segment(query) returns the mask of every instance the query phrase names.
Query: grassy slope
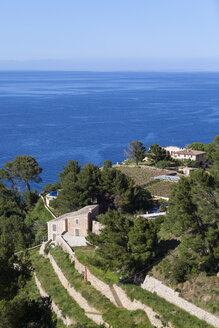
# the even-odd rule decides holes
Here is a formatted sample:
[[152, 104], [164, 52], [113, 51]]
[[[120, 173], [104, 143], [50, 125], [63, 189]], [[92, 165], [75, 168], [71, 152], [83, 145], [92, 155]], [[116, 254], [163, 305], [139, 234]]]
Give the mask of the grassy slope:
[[46, 225], [47, 222], [53, 219], [54, 219], [52, 215], [48, 212], [44, 206], [43, 202], [44, 201], [40, 198], [37, 203], [35, 207], [32, 212], [27, 215], [26, 220], [27, 223], [30, 224], [35, 220], [37, 219], [41, 221], [42, 224]]
[[43, 201], [40, 197], [33, 211], [28, 214], [25, 219], [26, 224], [28, 225], [32, 233], [33, 237], [32, 244], [34, 245], [38, 244], [42, 242], [42, 237], [47, 238], [47, 222], [53, 219], [53, 216], [48, 212], [44, 206]]
[[74, 248], [75, 253], [79, 261], [83, 264], [89, 267], [90, 270], [92, 274], [96, 275], [98, 278], [108, 284], [115, 284], [119, 283], [119, 276], [112, 272], [108, 270], [109, 271], [104, 272], [99, 268], [91, 264], [92, 257], [93, 258], [97, 258], [96, 254], [95, 254], [94, 250], [84, 250], [82, 246], [81, 248]]
[[145, 184], [144, 187], [151, 192], [152, 195], [155, 195], [165, 197], [170, 197], [171, 187], [174, 184], [171, 182], [167, 181], [159, 179], [160, 180], [156, 179], [158, 180], [153, 180], [153, 183], [149, 183], [151, 182]]
[[[126, 290], [127, 294], [133, 299], [134, 298], [140, 300], [162, 316], [162, 320], [167, 323], [169, 320], [175, 328], [208, 328], [212, 327], [212, 326], [204, 322], [189, 314], [185, 311], [170, 303], [166, 301], [162, 298], [145, 290], [138, 286], [134, 285], [126, 285], [124, 284], [120, 286]], [[115, 273], [108, 274], [108, 278], [106, 280], [105, 274], [106, 273], [99, 268], [95, 268], [92, 264], [91, 266], [89, 260], [92, 256], [95, 256], [93, 251], [88, 252], [78, 249], [75, 253], [80, 262], [86, 265], [91, 271], [95, 275], [101, 280], [106, 281], [104, 282], [118, 283], [118, 277]]]
[[149, 306], [155, 311], [162, 315], [162, 320], [164, 323], [171, 322], [172, 325], [177, 328], [208, 328], [212, 327], [212, 326], [203, 321], [200, 320], [194, 316], [191, 315], [185, 311], [170, 303], [166, 301], [162, 298], [156, 295], [156, 293], [151, 293], [143, 289], [139, 286], [131, 285], [123, 285], [123, 287], [126, 291], [128, 296], [132, 299], [137, 299]]
[[[24, 292], [26, 292], [27, 291], [31, 299], [32, 300], [36, 300], [41, 297], [40, 293], [36, 285], [34, 275], [32, 274], [31, 278], [27, 283], [25, 287]], [[57, 321], [56, 328], [66, 328], [66, 327], [63, 323], [61, 319], [57, 319], [56, 315], [53, 311], [53, 316]], [[70, 326], [69, 328], [71, 328]]]
[[88, 318], [86, 316], [83, 309], [81, 309], [77, 303], [73, 300], [66, 290], [61, 284], [50, 263], [48, 259], [43, 258], [42, 256], [38, 254], [38, 251], [31, 251], [31, 259], [33, 266], [40, 281], [43, 287], [46, 291], [52, 298], [61, 310], [64, 316], [68, 316], [75, 320], [75, 324], [79, 323], [82, 324], [87, 325], [88, 328], [94, 328], [99, 327], [95, 323]]
[[135, 311], [129, 311], [125, 309], [118, 308], [112, 303], [104, 296], [92, 286], [91, 286], [89, 282], [84, 281], [82, 277], [75, 269], [72, 263], [70, 262], [68, 254], [64, 253], [60, 246], [50, 251], [52, 255], [63, 272], [68, 280], [74, 287], [88, 302], [92, 306], [93, 306], [102, 313], [103, 319], [113, 327], [116, 328], [127, 327], [142, 327], [146, 328], [152, 327], [149, 321], [145, 312], [141, 310]]

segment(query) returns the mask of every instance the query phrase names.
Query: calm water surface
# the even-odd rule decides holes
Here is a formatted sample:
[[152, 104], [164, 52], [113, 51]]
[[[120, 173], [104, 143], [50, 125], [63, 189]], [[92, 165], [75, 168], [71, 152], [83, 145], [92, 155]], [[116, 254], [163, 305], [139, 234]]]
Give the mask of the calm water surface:
[[207, 143], [213, 140], [214, 136], [219, 133], [219, 73], [111, 73], [77, 72], [0, 72], [0, 166], [13, 159], [16, 155], [28, 154], [35, 157], [43, 170], [43, 184], [54, 181], [64, 165], [70, 160], [78, 160], [81, 165], [90, 162], [99, 165], [108, 158], [114, 163], [124, 159], [124, 150], [130, 141], [141, 140], [148, 148], [154, 141], [163, 146], [170, 145], [183, 146], [194, 141], [198, 141]]

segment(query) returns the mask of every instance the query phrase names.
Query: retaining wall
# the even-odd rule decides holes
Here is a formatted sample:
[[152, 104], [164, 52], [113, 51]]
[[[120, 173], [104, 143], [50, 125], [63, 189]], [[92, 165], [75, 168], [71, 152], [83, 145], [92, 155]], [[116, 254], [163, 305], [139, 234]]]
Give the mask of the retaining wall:
[[[146, 276], [145, 280], [141, 286], [142, 288], [147, 290], [151, 292], [156, 292], [159, 296], [164, 298], [167, 301], [175, 305], [200, 319], [205, 321], [210, 324], [214, 327], [219, 328], [219, 318], [204, 310], [187, 301], [180, 297], [178, 293], [163, 284], [158, 280], [152, 277]], [[78, 261], [69, 245], [64, 241], [62, 237], [57, 237], [56, 244], [61, 246], [64, 251], [68, 253], [72, 262], [74, 261], [76, 270], [80, 273], [87, 271], [87, 279], [90, 283], [113, 303], [117, 306], [117, 304], [111, 291], [108, 285], [97, 278], [83, 265]], [[123, 304], [127, 309], [135, 310], [138, 303], [138, 308], [147, 307], [139, 301], [135, 300], [131, 302], [122, 289], [116, 285], [113, 285], [115, 290]], [[132, 306], [132, 309], [127, 307]], [[130, 305], [129, 301], [133, 304]], [[152, 317], [148, 318], [151, 320]]]
[[158, 319], [159, 315], [155, 312], [149, 307], [139, 301], [135, 299], [132, 302], [130, 299], [126, 294], [124, 290], [120, 287], [114, 284], [113, 286], [124, 308], [133, 311], [140, 309], [144, 311], [147, 315], [152, 325], [153, 325], [158, 328], [164, 327], [161, 321]]
[[75, 269], [80, 273], [86, 274], [87, 279], [91, 284], [91, 285], [99, 291], [105, 296], [114, 304], [117, 306], [117, 304], [111, 291], [109, 286], [105, 283], [92, 274], [88, 268], [79, 262], [77, 258], [75, 257], [74, 253], [69, 245], [64, 241], [62, 237], [57, 236], [56, 241], [55, 240], [56, 245], [60, 245], [64, 251], [68, 253], [72, 263], [73, 261], [75, 265]]
[[[63, 317], [62, 312], [58, 307], [54, 301], [52, 299], [52, 308], [53, 312], [57, 315], [57, 317], [61, 319], [66, 326], [68, 326], [75, 323], [74, 320], [73, 320], [67, 316], [65, 317]], [[49, 297], [49, 296], [45, 291], [42, 286], [39, 280], [36, 275], [36, 273], [34, 273], [35, 280], [37, 287], [39, 290], [41, 296], [44, 297]]]
[[[45, 257], [48, 257], [53, 267], [53, 268], [59, 279], [64, 288], [66, 289], [69, 294], [79, 305], [85, 312], [86, 316], [88, 317], [98, 324], [104, 324], [108, 326], [104, 321], [101, 314], [99, 314], [97, 310], [89, 305], [86, 299], [83, 298], [81, 294], [74, 289], [68, 281], [54, 259], [51, 254], [49, 254]], [[93, 312], [94, 313], [89, 313], [89, 312]]]
[[175, 305], [200, 319], [205, 321], [213, 326], [217, 328], [219, 328], [219, 318], [208, 312], [200, 308], [180, 297], [179, 294], [172, 289], [166, 286], [160, 281], [152, 277], [148, 276], [147, 275], [141, 287], [153, 293], [155, 292], [157, 295], [163, 298], [167, 301]]

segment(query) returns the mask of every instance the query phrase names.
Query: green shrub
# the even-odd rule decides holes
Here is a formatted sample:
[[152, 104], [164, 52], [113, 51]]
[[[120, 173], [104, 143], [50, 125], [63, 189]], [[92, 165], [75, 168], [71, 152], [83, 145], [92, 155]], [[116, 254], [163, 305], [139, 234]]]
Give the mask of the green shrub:
[[171, 163], [170, 162], [166, 160], [164, 160], [157, 162], [155, 165], [155, 167], [159, 168], [164, 169], [170, 166]]

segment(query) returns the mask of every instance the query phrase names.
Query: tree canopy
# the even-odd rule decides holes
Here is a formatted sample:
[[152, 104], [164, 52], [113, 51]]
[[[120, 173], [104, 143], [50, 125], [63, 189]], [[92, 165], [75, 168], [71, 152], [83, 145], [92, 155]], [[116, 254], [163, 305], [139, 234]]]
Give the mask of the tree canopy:
[[27, 254], [21, 253], [19, 256], [14, 254], [15, 250], [10, 241], [10, 237], [6, 234], [0, 233], [0, 328], [18, 328], [16, 327], [24, 328], [32, 327], [41, 328], [56, 328], [56, 322], [52, 319], [51, 302], [50, 298], [40, 298], [32, 299], [29, 292], [25, 287], [27, 282], [31, 277], [31, 264]]
[[97, 246], [96, 253], [101, 259], [100, 264], [106, 270], [109, 268], [116, 271], [118, 270], [122, 275], [127, 277], [130, 275], [137, 273], [137, 271], [144, 269], [150, 264], [156, 254], [157, 238], [157, 230], [154, 222], [141, 217], [135, 218], [113, 211], [108, 211], [107, 213], [98, 217], [104, 228], [100, 231], [102, 232], [98, 235], [90, 232], [88, 239], [91, 244]]
[[214, 148], [215, 150], [212, 155], [212, 160], [211, 173], [212, 173], [214, 177], [216, 182], [217, 188], [219, 188], [219, 135], [215, 137], [214, 142]]
[[156, 143], [154, 143], [154, 144], [150, 146], [148, 151], [147, 153], [147, 157], [154, 163], [156, 163], [164, 160], [168, 158], [167, 157], [165, 149], [164, 149]]
[[144, 145], [139, 141], [133, 141], [129, 143], [129, 147], [127, 151], [125, 153], [128, 158], [132, 160], [136, 163], [136, 165], [145, 158], [145, 153], [146, 149]]
[[26, 190], [30, 192], [30, 182], [32, 181], [36, 183], [38, 183], [42, 181], [39, 175], [42, 171], [42, 168], [39, 167], [37, 161], [33, 157], [26, 155], [22, 155], [24, 156], [16, 156], [13, 161], [9, 162], [6, 162], [3, 169], [1, 169], [0, 174], [0, 178], [8, 181], [12, 183], [12, 187], [16, 187], [17, 182], [19, 182], [23, 181], [26, 185]]
[[111, 168], [112, 167], [112, 163], [111, 160], [105, 160], [102, 164], [103, 167]]
[[19, 194], [13, 189], [9, 189], [0, 181], [0, 327], [15, 328], [19, 327], [23, 328], [34, 327], [38, 328], [55, 327], [55, 323], [52, 318], [51, 306], [51, 302], [49, 298], [44, 299], [40, 298], [33, 300], [25, 287], [27, 282], [31, 277], [31, 265], [28, 254], [22, 252], [16, 255], [16, 252], [29, 246], [31, 239], [31, 234], [25, 223], [25, 217], [23, 200]]
[[212, 176], [200, 169], [191, 173], [191, 178], [186, 178], [182, 177], [178, 183], [173, 186], [169, 201], [167, 216], [164, 224], [166, 229], [181, 239], [181, 243], [179, 247], [179, 259], [184, 261], [191, 272], [198, 272], [202, 271], [211, 272], [218, 272], [219, 254], [219, 215], [216, 190], [215, 189], [215, 181]]
[[106, 212], [109, 208], [118, 210], [122, 212], [127, 212], [132, 213], [138, 210], [145, 210], [150, 208], [152, 204], [151, 199], [151, 194], [146, 190], [139, 186], [134, 186], [133, 180], [115, 168], [104, 166], [101, 171], [97, 166], [89, 163], [80, 168], [77, 162], [71, 161], [67, 163], [67, 167], [63, 167], [63, 172], [59, 174], [61, 185], [61, 190], [58, 195], [57, 199], [52, 201], [51, 204], [53, 207], [57, 208], [60, 214], [75, 210], [87, 205], [99, 203], [101, 212]]

